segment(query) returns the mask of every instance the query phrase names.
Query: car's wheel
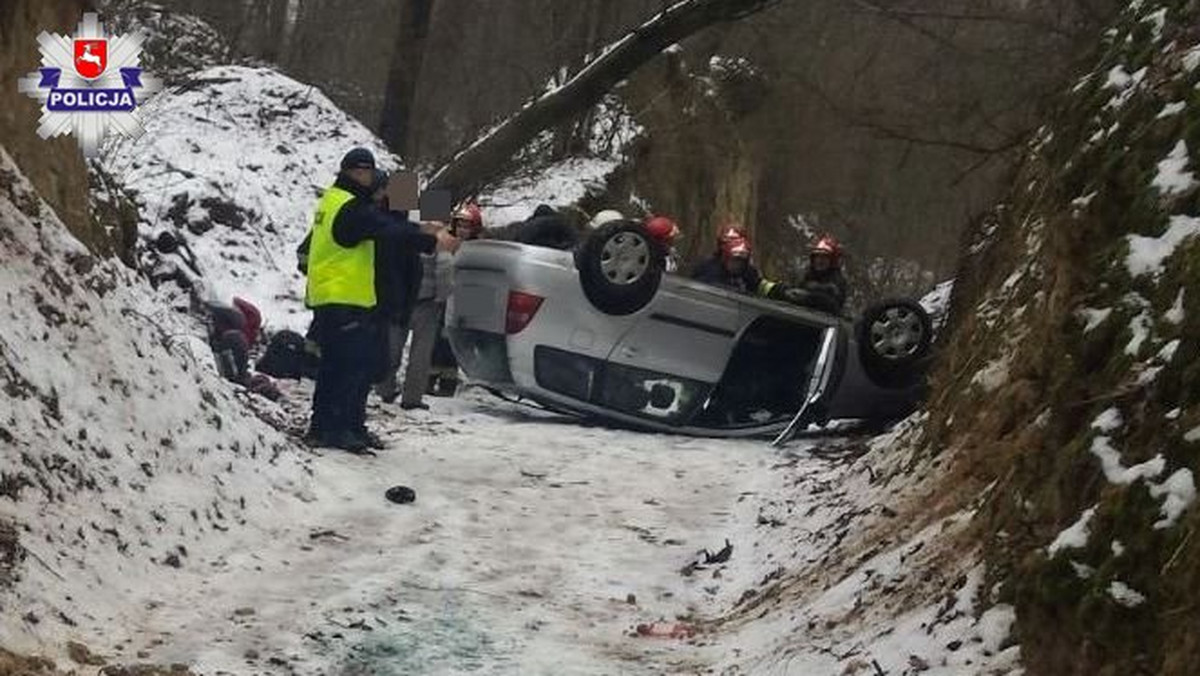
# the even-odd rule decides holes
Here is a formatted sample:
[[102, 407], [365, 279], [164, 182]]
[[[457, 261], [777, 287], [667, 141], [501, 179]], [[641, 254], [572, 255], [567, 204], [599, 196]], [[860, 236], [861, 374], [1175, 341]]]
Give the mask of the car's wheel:
[[928, 314], [918, 303], [908, 300], [888, 300], [870, 307], [863, 315], [859, 323], [859, 348], [862, 361], [872, 378], [881, 384], [892, 386], [899, 386], [911, 383], [919, 376], [930, 350], [932, 335], [932, 323]]
[[627, 315], [640, 310], [653, 298], [661, 281], [665, 265], [665, 254], [660, 245], [650, 238], [642, 226], [637, 222], [625, 220], [607, 224], [590, 233], [577, 253], [576, 262], [583, 290], [590, 302], [603, 313], [613, 315]]

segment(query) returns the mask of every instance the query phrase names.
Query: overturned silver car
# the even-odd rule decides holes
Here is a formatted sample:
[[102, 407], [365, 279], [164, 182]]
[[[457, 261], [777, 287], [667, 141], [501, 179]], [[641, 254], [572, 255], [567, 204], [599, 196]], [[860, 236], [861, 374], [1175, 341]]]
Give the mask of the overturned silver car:
[[917, 303], [898, 299], [873, 306], [856, 322], [801, 307], [739, 294], [663, 272], [664, 253], [636, 222], [613, 222], [592, 233], [576, 251], [566, 251], [505, 241], [467, 242], [456, 255], [455, 288], [447, 313], [446, 330], [462, 369], [473, 382], [506, 393], [526, 397], [551, 408], [636, 428], [693, 435], [730, 437], [780, 435], [833, 419], [895, 420], [911, 412], [920, 401], [932, 335], [929, 317]]

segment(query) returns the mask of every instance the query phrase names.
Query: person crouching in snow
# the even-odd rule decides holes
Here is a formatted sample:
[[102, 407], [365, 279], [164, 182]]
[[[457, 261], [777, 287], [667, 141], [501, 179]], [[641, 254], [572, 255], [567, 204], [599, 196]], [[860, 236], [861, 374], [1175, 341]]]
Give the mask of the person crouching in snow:
[[678, 271], [678, 255], [674, 245], [680, 234], [680, 229], [674, 220], [665, 216], [652, 216], [646, 218], [644, 226], [651, 238], [661, 245], [665, 254], [665, 272], [674, 273]]
[[249, 348], [257, 341], [261, 325], [261, 313], [254, 305], [239, 297], [234, 297], [231, 304], [216, 302], [207, 302], [208, 320], [208, 342], [213, 351], [219, 374], [225, 379], [244, 385], [249, 383]]
[[386, 217], [371, 199], [377, 190], [375, 157], [366, 148], [354, 148], [343, 157], [335, 183], [325, 190], [316, 206], [307, 263], [306, 304], [313, 309], [321, 355], [307, 439], [310, 443], [356, 452], [384, 446], [377, 436], [369, 432], [365, 425], [367, 397], [378, 370], [381, 351], [377, 316], [376, 243], [396, 240], [427, 254], [440, 247], [449, 250], [457, 247], [457, 240], [444, 231], [434, 235], [413, 232]]
[[283, 395], [270, 378], [260, 373], [250, 374], [249, 357], [251, 349], [260, 339], [263, 318], [257, 307], [245, 299], [234, 297], [232, 303], [206, 302], [208, 333], [208, 340], [216, 361], [218, 372], [223, 378], [244, 386], [251, 391], [272, 400], [277, 400]]

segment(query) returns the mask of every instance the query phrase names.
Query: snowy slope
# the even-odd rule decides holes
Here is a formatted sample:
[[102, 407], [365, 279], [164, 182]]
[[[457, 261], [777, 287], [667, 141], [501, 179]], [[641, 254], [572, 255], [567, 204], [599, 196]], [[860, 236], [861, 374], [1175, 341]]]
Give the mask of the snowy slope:
[[166, 228], [184, 233], [202, 264], [206, 282], [219, 300], [240, 294], [258, 305], [271, 324], [302, 329], [308, 320], [302, 304], [303, 281], [296, 269], [294, 250], [307, 231], [317, 197], [334, 179], [341, 156], [354, 145], [371, 148], [385, 167], [394, 169], [399, 163], [366, 128], [336, 107], [323, 93], [266, 67], [222, 66], [200, 71], [183, 87], [161, 95], [146, 122], [147, 133], [134, 141], [124, 140], [107, 149], [101, 166], [135, 194], [141, 210], [141, 231], [147, 238]]
[[66, 637], [112, 645], [145, 609], [140, 604], [202, 573], [200, 561], [268, 536], [262, 518], [296, 501], [287, 495], [308, 481], [303, 465], [284, 437], [249, 413], [230, 388], [194, 357], [168, 315], [159, 318], [145, 287], [118, 263], [94, 259], [38, 197], [2, 148], [0, 153], [0, 281], [5, 307], [0, 327], [0, 379], [5, 395], [0, 401], [0, 471], [4, 478], [0, 514], [21, 524], [20, 541], [28, 555], [17, 587], [3, 601], [0, 634], [9, 648], [54, 650]]

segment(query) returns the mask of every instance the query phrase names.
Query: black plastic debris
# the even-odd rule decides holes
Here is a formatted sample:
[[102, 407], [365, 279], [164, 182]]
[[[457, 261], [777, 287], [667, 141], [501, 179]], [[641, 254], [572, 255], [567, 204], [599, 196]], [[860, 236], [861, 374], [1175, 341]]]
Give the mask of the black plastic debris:
[[416, 496], [415, 491], [407, 486], [398, 485], [390, 488], [385, 492], [385, 497], [390, 501], [397, 504], [406, 504], [415, 502]]

